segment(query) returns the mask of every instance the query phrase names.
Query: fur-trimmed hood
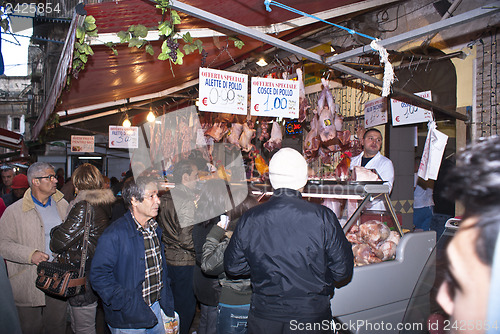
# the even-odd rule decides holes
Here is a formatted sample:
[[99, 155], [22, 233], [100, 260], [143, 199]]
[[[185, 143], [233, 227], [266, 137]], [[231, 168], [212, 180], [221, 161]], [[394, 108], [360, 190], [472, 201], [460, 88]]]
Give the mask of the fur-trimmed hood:
[[94, 190], [83, 190], [79, 191], [77, 197], [70, 203], [71, 207], [74, 203], [84, 200], [88, 202], [92, 205], [96, 205], [111, 204], [116, 200], [116, 198], [113, 193], [110, 189], [98, 189]]

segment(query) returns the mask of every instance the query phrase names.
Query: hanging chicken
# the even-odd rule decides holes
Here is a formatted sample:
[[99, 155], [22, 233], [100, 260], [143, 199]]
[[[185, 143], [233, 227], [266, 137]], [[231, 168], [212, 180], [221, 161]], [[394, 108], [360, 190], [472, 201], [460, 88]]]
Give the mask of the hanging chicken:
[[243, 130], [240, 136], [239, 140], [239, 144], [242, 150], [246, 152], [248, 152], [254, 148], [254, 144], [251, 144], [251, 140], [255, 137], [255, 134], [256, 130], [251, 128], [250, 127], [248, 123], [249, 122], [245, 122], [242, 128]]
[[233, 123], [231, 126], [231, 128], [228, 136], [227, 137], [227, 141], [232, 144], [240, 148], [239, 139], [243, 130], [243, 125], [238, 123]]
[[[319, 118], [319, 135], [322, 142], [327, 142], [336, 138], [336, 127], [335, 129], [333, 114], [328, 106], [323, 105], [321, 109], [321, 102], [322, 100], [320, 95], [320, 100], [318, 100]], [[330, 89], [326, 86], [323, 86], [322, 94], [324, 94], [326, 100], [327, 92]]]
[[271, 138], [265, 143], [264, 144], [264, 148], [270, 152], [276, 149], [280, 149], [282, 144], [282, 133], [281, 128], [278, 122], [273, 122], [271, 133]]
[[308, 162], [317, 157], [318, 153], [318, 150], [320, 146], [320, 140], [318, 134], [319, 121], [316, 115], [313, 115], [310, 124], [310, 130], [306, 136], [304, 142], [304, 149], [303, 147], [305, 157]]

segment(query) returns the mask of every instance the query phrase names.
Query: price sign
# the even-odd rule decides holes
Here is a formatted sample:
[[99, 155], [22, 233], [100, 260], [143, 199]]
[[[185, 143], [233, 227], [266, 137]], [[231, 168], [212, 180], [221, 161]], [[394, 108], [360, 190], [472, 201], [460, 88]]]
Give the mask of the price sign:
[[[431, 121], [433, 120], [433, 116], [431, 111], [397, 100], [391, 98], [391, 109], [393, 126], [418, 123]], [[419, 96], [432, 102], [431, 95], [431, 91], [424, 91], [426, 92], [415, 93], [415, 95]]]
[[299, 114], [299, 84], [297, 81], [277, 79], [272, 79], [253, 77], [251, 84], [251, 116], [265, 116], [291, 118], [298, 118]]
[[236, 114], [247, 115], [248, 85], [248, 75], [244, 74], [236, 73], [205, 68], [199, 68], [199, 110], [204, 111]]
[[367, 102], [365, 103], [364, 108], [365, 128], [370, 128], [374, 126], [387, 123], [387, 100], [384, 96]]
[[138, 148], [138, 127], [109, 126], [109, 148]]
[[71, 152], [94, 152], [94, 136], [82, 136], [72, 135], [71, 138]]

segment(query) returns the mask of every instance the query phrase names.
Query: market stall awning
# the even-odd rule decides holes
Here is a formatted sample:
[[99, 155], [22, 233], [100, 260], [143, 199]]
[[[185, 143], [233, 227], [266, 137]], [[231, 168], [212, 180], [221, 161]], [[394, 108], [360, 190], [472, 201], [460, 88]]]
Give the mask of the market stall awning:
[[5, 147], [11, 149], [22, 149], [23, 145], [24, 145], [23, 136], [20, 134], [1, 128], [0, 129], [0, 145], [1, 147]]
[[[89, 61], [77, 80], [73, 80], [68, 90], [61, 91], [69, 65], [67, 60], [71, 53], [71, 49], [66, 49], [61, 59], [49, 100], [32, 130], [32, 137], [37, 138], [44, 125], [52, 113], [57, 112], [62, 125], [74, 124], [82, 121], [95, 120], [96, 127], [84, 127], [90, 131], [103, 132], [103, 124], [112, 120], [116, 124], [122, 116], [122, 112], [135, 103], [152, 101], [170, 95], [197, 84], [198, 73], [203, 58], [196, 52], [185, 57], [183, 66], [171, 66], [168, 61], [161, 61], [156, 58], [162, 45], [160, 40], [151, 40], [156, 56], [152, 56], [141, 50], [130, 48], [125, 44], [117, 45], [118, 55], [113, 54], [110, 48], [101, 44], [93, 44], [94, 55], [90, 57]], [[263, 0], [223, 1], [185, 0], [184, 3], [262, 32], [271, 33], [276, 37], [286, 41], [304, 34], [322, 25], [317, 21], [279, 8], [267, 13]], [[268, 44], [245, 35], [237, 35], [246, 44], [241, 50], [228, 43], [224, 34], [231, 36], [236, 34], [227, 29], [199, 18], [181, 13], [182, 22], [178, 27], [183, 31], [191, 31], [201, 39], [208, 54], [205, 64], [211, 68], [226, 69], [249, 58], [253, 57], [269, 48]], [[155, 8], [155, 2], [144, 0], [119, 0], [84, 6], [88, 13], [95, 17], [100, 36], [104, 39], [111, 38], [119, 31], [126, 30], [131, 25], [141, 24], [153, 29], [161, 19], [161, 11]], [[306, 12], [311, 13], [326, 20], [364, 11], [397, 0], [387, 1], [378, 0], [298, 1], [287, 1], [287, 5]], [[53, 101], [58, 98], [59, 104]], [[70, 29], [70, 35], [75, 33]]]

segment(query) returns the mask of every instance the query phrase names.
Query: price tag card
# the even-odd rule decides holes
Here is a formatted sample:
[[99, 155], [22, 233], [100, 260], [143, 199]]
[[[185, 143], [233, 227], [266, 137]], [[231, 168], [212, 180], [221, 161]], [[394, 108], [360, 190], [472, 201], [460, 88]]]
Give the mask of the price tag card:
[[251, 84], [251, 116], [262, 116], [290, 118], [298, 118], [299, 114], [299, 85], [298, 81], [253, 77]]
[[[433, 120], [433, 116], [431, 111], [397, 100], [391, 98], [391, 109], [393, 126], [411, 124], [431, 121]], [[426, 92], [415, 93], [415, 95], [419, 96], [432, 102], [431, 95], [431, 91], [424, 91]]]
[[94, 136], [85, 136], [71, 135], [71, 152], [94, 152]]
[[109, 148], [138, 148], [138, 127], [109, 126]]
[[376, 99], [366, 102], [364, 106], [364, 118], [365, 128], [370, 128], [374, 126], [387, 123], [387, 100], [384, 96]]
[[199, 105], [198, 107], [200, 111], [217, 112], [235, 114], [247, 115], [248, 95], [248, 75], [206, 68], [199, 68]]

